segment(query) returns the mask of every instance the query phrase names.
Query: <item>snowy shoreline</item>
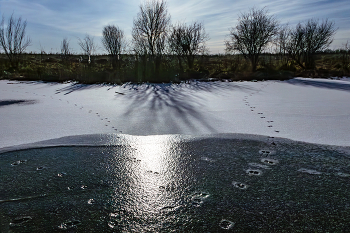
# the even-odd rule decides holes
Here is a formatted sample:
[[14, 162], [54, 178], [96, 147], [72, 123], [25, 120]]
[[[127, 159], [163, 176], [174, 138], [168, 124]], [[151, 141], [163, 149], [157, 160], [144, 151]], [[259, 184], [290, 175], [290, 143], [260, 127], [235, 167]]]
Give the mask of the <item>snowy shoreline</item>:
[[61, 84], [55, 83], [31, 82], [23, 82], [4, 80], [0, 80], [0, 148], [9, 147], [75, 135], [105, 134], [138, 135], [188, 135], [192, 136], [224, 134], [240, 134], [261, 135], [319, 144], [341, 146], [350, 146], [349, 134], [350, 130], [350, 78], [345, 78], [341, 80], [296, 78], [285, 81], [243, 82], [212, 82], [208, 83], [194, 82], [187, 84], [154, 84], [111, 86], [113, 85], [89, 85], [70, 83]]

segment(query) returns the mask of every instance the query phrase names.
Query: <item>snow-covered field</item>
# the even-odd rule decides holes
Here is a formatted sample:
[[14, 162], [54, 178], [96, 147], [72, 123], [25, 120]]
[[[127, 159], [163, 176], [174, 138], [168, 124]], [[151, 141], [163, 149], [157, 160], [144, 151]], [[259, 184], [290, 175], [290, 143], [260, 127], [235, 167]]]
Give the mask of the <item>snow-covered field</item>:
[[168, 134], [201, 135], [224, 133], [238, 133], [264, 135], [314, 143], [343, 146], [350, 146], [350, 79], [345, 78], [341, 80], [296, 78], [287, 81], [241, 82], [193, 82], [189, 84], [157, 84], [136, 86], [130, 85], [117, 86], [101, 85], [86, 85], [71, 83], [65, 84], [0, 80], [0, 148], [73, 135], [113, 133], [135, 135], [153, 135]]

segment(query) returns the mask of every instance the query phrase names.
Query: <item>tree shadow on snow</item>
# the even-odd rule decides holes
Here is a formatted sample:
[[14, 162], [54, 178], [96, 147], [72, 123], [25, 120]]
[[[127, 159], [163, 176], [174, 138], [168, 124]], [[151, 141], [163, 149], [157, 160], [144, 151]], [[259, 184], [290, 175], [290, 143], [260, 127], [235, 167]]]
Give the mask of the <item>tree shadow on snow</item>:
[[73, 83], [68, 86], [60, 88], [56, 90], [55, 94], [59, 94], [62, 93], [65, 95], [71, 94], [73, 92], [77, 91], [81, 91], [91, 89], [95, 89], [104, 87], [108, 86], [111, 87], [106, 90], [108, 90], [116, 86], [117, 85], [101, 84], [85, 84], [77, 83]]
[[190, 82], [192, 83], [169, 84], [144, 84], [138, 85], [128, 84], [123, 87], [129, 90], [126, 97], [132, 101], [128, 107], [124, 115], [131, 124], [134, 122], [151, 134], [162, 131], [164, 133], [181, 133], [185, 132], [198, 133], [217, 133], [212, 123], [216, 121], [215, 116], [211, 115], [205, 113], [205, 98], [211, 98], [205, 95], [211, 92], [217, 95], [223, 94], [228, 91], [242, 90], [247, 91], [255, 90], [254, 88], [241, 84], [218, 82]]
[[345, 91], [350, 91], [350, 82], [349, 84], [342, 82], [338, 82], [331, 80], [333, 81], [328, 80], [324, 80], [324, 81], [319, 79], [315, 80], [309, 79], [289, 79], [291, 80], [283, 81], [288, 83], [290, 83], [288, 84], [307, 86], [311, 86], [315, 87], [331, 89]]
[[33, 100], [0, 100], [0, 107], [2, 107], [10, 105], [23, 105], [34, 104], [38, 102], [34, 100]]

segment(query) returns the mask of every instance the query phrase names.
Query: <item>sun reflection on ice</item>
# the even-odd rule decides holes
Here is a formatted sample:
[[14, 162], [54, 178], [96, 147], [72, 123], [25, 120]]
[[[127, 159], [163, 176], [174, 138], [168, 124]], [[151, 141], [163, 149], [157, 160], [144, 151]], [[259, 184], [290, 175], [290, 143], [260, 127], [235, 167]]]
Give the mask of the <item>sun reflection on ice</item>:
[[142, 200], [138, 203], [142, 205], [141, 209], [146, 209], [151, 212], [155, 213], [166, 206], [173, 205], [175, 201], [166, 192], [172, 186], [177, 182], [178, 177], [171, 171], [177, 168], [176, 159], [176, 155], [174, 158], [174, 152], [172, 149], [172, 143], [167, 136], [159, 136], [155, 137], [139, 137], [135, 144], [135, 156], [140, 162], [138, 169], [134, 171], [136, 176], [138, 177], [137, 184], [138, 189], [134, 191], [136, 201], [137, 199]]
[[[191, 175], [187, 174], [189, 170], [186, 168], [186, 164], [182, 161], [184, 157], [177, 137], [163, 135], [161, 136], [143, 136], [133, 137], [131, 140], [127, 139], [130, 147], [126, 148], [124, 156], [127, 158], [124, 165], [114, 166], [117, 169], [122, 169], [127, 171], [127, 176], [123, 178], [127, 184], [128, 188], [126, 193], [121, 194], [116, 189], [114, 200], [122, 204], [123, 200], [129, 202], [127, 212], [132, 214], [133, 217], [139, 218], [148, 218], [149, 222], [159, 218], [159, 213], [176, 211], [182, 206], [183, 192], [184, 184]], [[116, 158], [122, 156], [119, 154], [115, 154]], [[116, 211], [118, 211], [118, 206], [116, 206]]]

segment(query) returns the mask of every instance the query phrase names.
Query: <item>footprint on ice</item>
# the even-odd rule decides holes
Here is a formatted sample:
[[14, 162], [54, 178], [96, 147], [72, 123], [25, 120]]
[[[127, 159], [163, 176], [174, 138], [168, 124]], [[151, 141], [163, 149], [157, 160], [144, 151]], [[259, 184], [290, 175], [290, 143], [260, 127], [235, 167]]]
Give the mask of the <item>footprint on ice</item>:
[[210, 196], [210, 194], [205, 192], [197, 192], [193, 194], [191, 200], [191, 204], [196, 207], [199, 207], [204, 201], [206, 199]]
[[225, 230], [229, 230], [233, 227], [235, 223], [229, 220], [224, 219], [222, 220], [221, 220], [219, 224], [220, 228], [224, 229]]
[[275, 151], [267, 150], [261, 150], [260, 149], [259, 154], [263, 156], [267, 156], [270, 155], [275, 154]]
[[269, 165], [275, 165], [279, 163], [279, 161], [274, 159], [268, 158], [265, 158], [261, 159], [261, 161], [262, 162]]
[[87, 203], [90, 205], [94, 204], [95, 202], [95, 200], [93, 199], [89, 199]]
[[74, 228], [75, 228], [82, 223], [78, 220], [73, 220], [71, 221], [70, 221], [63, 223], [57, 227], [60, 229], [63, 230], [68, 230]]
[[29, 216], [20, 216], [22, 217], [18, 217], [12, 220], [9, 225], [11, 226], [9, 227], [20, 226], [29, 221], [33, 218]]
[[237, 182], [233, 181], [232, 184], [235, 188], [242, 189], [243, 190], [248, 188], [249, 186], [243, 183], [239, 182]]
[[320, 172], [315, 170], [302, 168], [297, 171], [301, 172], [306, 173], [314, 175], [319, 175], [323, 173]]
[[44, 167], [42, 166], [40, 166], [35, 169], [38, 171], [40, 171], [44, 169]]
[[247, 169], [246, 172], [249, 176], [258, 176], [262, 175], [262, 171], [257, 169]]
[[64, 172], [62, 172], [57, 175], [58, 177], [62, 177], [68, 175]]
[[12, 166], [16, 166], [27, 162], [27, 160], [19, 160], [17, 161], [16, 161], [11, 164]]

